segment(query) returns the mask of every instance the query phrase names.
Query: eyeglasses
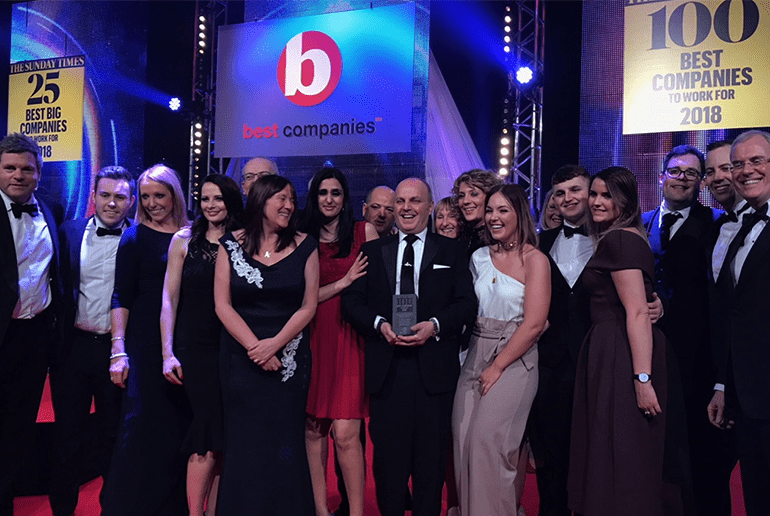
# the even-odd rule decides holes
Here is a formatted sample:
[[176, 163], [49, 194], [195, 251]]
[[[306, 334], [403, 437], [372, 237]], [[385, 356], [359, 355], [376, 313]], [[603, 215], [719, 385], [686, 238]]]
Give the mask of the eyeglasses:
[[752, 167], [757, 168], [761, 167], [765, 165], [770, 161], [767, 157], [758, 156], [753, 158], [752, 158], [746, 162], [742, 161], [733, 161], [732, 166], [734, 170], [740, 172], [745, 168], [746, 163], [749, 163]]
[[261, 171], [255, 174], [253, 173], [248, 173], [244, 175], [243, 174], [242, 183], [255, 181], [260, 178], [271, 174], [271, 172], [267, 171]]
[[689, 168], [685, 170], [678, 168], [667, 168], [664, 172], [669, 178], [676, 179], [681, 178], [683, 175], [686, 180], [694, 181], [701, 178], [701, 173], [697, 170], [693, 168]]

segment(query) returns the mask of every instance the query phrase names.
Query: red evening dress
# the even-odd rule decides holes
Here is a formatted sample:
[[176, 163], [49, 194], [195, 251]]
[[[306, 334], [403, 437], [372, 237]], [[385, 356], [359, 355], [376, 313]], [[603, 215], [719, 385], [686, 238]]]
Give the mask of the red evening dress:
[[[337, 295], [317, 305], [317, 312], [311, 326], [312, 374], [307, 406], [307, 413], [317, 418], [334, 419], [363, 419], [369, 414], [364, 388], [364, 339], [359, 336], [350, 324], [343, 320], [341, 314], [341, 296]], [[338, 251], [337, 243], [320, 243], [320, 286], [331, 284], [345, 276], [359, 253], [360, 246], [366, 241], [365, 222], [356, 222], [354, 229], [354, 238], [349, 256], [341, 258], [334, 258]]]

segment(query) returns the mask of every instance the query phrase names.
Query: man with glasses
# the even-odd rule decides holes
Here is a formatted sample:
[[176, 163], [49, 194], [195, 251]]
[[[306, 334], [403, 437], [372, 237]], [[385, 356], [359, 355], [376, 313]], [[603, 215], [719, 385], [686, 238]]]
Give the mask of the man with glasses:
[[260, 157], [255, 157], [247, 162], [242, 171], [242, 179], [241, 183], [243, 191], [245, 197], [248, 197], [249, 191], [252, 184], [258, 179], [266, 175], [278, 175], [278, 171], [276, 163], [268, 158]]
[[743, 218], [741, 228], [729, 248], [717, 284], [717, 294], [726, 300], [725, 312], [729, 318], [725, 347], [729, 352], [725, 358], [727, 366], [727, 381], [725, 387], [726, 408], [731, 418], [735, 420], [745, 506], [747, 516], [770, 515], [770, 385], [770, 260], [770, 228], [768, 224], [767, 207], [770, 194], [770, 133], [759, 131], [747, 131], [736, 138], [731, 149], [732, 179], [736, 192], [746, 200], [750, 207], [749, 211]]
[[699, 150], [689, 145], [681, 145], [676, 147], [666, 155], [660, 178], [663, 199], [658, 209], [642, 214], [655, 260], [655, 289], [664, 303], [665, 312], [659, 323], [677, 359], [684, 398], [684, 407], [677, 407], [676, 398], [669, 399], [668, 414], [675, 416], [682, 409], [686, 417], [695, 508], [697, 515], [718, 515], [729, 514], [729, 504], [725, 513], [721, 503], [725, 493], [729, 496], [729, 484], [723, 484], [715, 473], [715, 450], [722, 436], [719, 430], [710, 424], [704, 410], [711, 400], [717, 374], [710, 346], [708, 253], [710, 234], [718, 212], [702, 205], [697, 199], [705, 167], [705, 158]]

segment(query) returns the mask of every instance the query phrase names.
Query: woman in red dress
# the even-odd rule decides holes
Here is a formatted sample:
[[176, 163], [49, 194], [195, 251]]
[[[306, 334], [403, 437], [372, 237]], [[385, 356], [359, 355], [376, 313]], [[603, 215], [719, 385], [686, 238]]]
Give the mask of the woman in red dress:
[[315, 175], [310, 185], [307, 204], [299, 227], [319, 241], [320, 261], [320, 285], [317, 314], [311, 326], [312, 375], [307, 407], [306, 444], [317, 516], [330, 516], [327, 504], [326, 467], [328, 452], [328, 436], [331, 429], [350, 505], [350, 516], [363, 516], [364, 460], [360, 437], [361, 423], [368, 413], [364, 390], [364, 342], [341, 316], [340, 294], [355, 280], [366, 273], [367, 261], [359, 251], [361, 244], [378, 237], [375, 227], [367, 222], [354, 222], [352, 207], [346, 178], [338, 169], [325, 167]]

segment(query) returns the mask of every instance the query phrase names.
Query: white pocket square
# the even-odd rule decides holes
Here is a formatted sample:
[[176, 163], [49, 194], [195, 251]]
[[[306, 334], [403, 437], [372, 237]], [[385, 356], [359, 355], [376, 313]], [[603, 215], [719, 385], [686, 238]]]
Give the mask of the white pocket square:
[[439, 269], [448, 269], [451, 267], [447, 265], [437, 264], [433, 264], [433, 268], [434, 270]]

